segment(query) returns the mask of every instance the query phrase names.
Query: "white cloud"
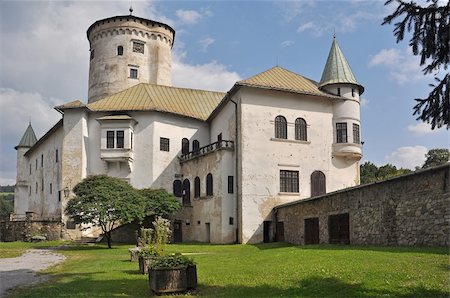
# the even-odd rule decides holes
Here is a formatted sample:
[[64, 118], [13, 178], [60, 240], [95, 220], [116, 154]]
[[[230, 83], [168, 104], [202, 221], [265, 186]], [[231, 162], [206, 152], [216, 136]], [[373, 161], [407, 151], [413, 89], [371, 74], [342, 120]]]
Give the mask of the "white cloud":
[[198, 89], [221, 91], [228, 91], [233, 86], [235, 82], [241, 79], [238, 73], [227, 70], [226, 66], [220, 64], [215, 61], [205, 64], [192, 65], [186, 64], [178, 60], [174, 60], [172, 67], [172, 78], [173, 84], [177, 86]]
[[181, 22], [185, 24], [189, 24], [190, 25], [198, 23], [202, 17], [202, 14], [194, 10], [181, 10], [181, 9], [176, 11], [176, 15]]
[[399, 168], [401, 167], [404, 168], [415, 169], [416, 166], [422, 166], [425, 160], [425, 154], [429, 151], [426, 147], [418, 145], [412, 146], [401, 147], [396, 150], [390, 154], [386, 156], [386, 160], [390, 163], [394, 165]]
[[440, 132], [445, 130], [444, 127], [438, 128], [440, 129], [436, 128], [433, 130], [431, 129], [431, 125], [427, 123], [423, 122], [420, 122], [414, 125], [408, 125], [407, 130], [418, 136], [433, 134]]
[[294, 45], [294, 41], [290, 40], [285, 40], [287, 41], [283, 41], [281, 44], [282, 47], [284, 48], [289, 47], [293, 45]]
[[423, 75], [421, 66], [420, 65], [420, 58], [412, 54], [410, 49], [408, 47], [404, 50], [395, 49], [391, 48], [392, 49], [383, 49], [373, 56], [371, 58], [368, 65], [370, 67], [374, 67], [381, 66], [386, 68], [389, 72], [391, 79], [395, 81], [400, 85], [404, 84], [408, 82], [416, 82], [422, 80], [426, 80], [430, 77]]
[[207, 52], [209, 46], [213, 44], [215, 41], [216, 40], [210, 37], [206, 37], [206, 38], [199, 40], [198, 43], [199, 43], [201, 47], [201, 51], [203, 52]]

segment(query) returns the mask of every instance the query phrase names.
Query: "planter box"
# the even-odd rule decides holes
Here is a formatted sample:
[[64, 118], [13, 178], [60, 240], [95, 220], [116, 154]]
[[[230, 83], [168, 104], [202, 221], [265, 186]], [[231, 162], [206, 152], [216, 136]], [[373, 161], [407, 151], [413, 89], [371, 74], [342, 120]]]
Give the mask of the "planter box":
[[139, 248], [141, 247], [136, 247], [134, 248], [128, 248], [128, 250], [130, 253], [130, 261], [133, 262], [138, 261], [138, 256], [139, 258], [138, 254], [141, 249]]
[[155, 258], [148, 258], [140, 257], [139, 255], [138, 259], [139, 265], [139, 270], [141, 274], [146, 274], [148, 273], [148, 269], [150, 265], [154, 259]]
[[196, 265], [185, 268], [176, 268], [154, 269], [149, 269], [149, 285], [151, 290], [157, 294], [163, 293], [167, 293], [182, 292], [188, 289], [195, 289], [197, 285]]

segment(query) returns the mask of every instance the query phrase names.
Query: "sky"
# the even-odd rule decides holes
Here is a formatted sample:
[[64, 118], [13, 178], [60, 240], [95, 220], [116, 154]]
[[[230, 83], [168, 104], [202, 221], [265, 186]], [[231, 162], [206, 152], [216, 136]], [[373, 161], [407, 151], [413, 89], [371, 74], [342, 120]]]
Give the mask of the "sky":
[[[277, 65], [316, 81], [320, 81], [335, 31], [337, 40], [357, 79], [365, 87], [361, 108], [361, 132], [364, 143], [362, 162], [370, 161], [379, 166], [390, 163], [396, 166], [413, 169], [422, 165], [429, 149], [450, 147], [450, 132], [444, 128], [432, 130], [428, 124], [417, 121], [413, 115], [414, 98], [427, 96], [430, 90], [428, 84], [433, 82], [433, 76], [423, 76], [418, 57], [412, 55], [407, 40], [397, 44], [392, 32], [393, 25], [381, 26], [383, 17], [393, 11], [394, 6], [384, 6], [384, 1], [318, 1], [314, 0], [296, 1], [140, 1], [132, 0], [133, 15], [169, 24], [177, 31], [172, 54], [172, 80], [174, 86], [227, 92], [236, 81], [247, 78]], [[16, 152], [14, 148], [19, 142], [30, 120], [38, 138], [42, 137], [62, 116], [52, 107], [73, 100], [87, 101], [89, 45], [86, 35], [87, 28], [97, 20], [113, 16], [129, 14], [130, 1], [4, 1], [0, 1], [0, 185], [15, 184], [16, 172]]]

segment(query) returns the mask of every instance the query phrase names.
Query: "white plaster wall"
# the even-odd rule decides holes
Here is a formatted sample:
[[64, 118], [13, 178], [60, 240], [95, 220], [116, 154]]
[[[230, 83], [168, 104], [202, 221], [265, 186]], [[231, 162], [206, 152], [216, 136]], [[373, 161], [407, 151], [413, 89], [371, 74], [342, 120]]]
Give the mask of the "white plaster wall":
[[[15, 196], [15, 214], [21, 216], [25, 215], [25, 212], [34, 212], [33, 218], [37, 220], [44, 219], [53, 219], [57, 220], [61, 218], [61, 203], [58, 199], [58, 192], [62, 190], [61, 185], [61, 158], [63, 133], [63, 129], [60, 128], [55, 131], [42, 143], [30, 153], [22, 157], [22, 169], [20, 170], [22, 178], [26, 181]], [[56, 162], [56, 150], [58, 150], [58, 162]], [[22, 154], [26, 149], [19, 148]], [[40, 162], [43, 155], [43, 163]], [[30, 163], [31, 165], [31, 175], [30, 172]], [[38, 187], [36, 188], [36, 182]]]
[[[246, 88], [242, 88], [239, 94], [242, 100], [241, 109], [241, 126], [242, 142], [241, 146], [242, 186], [242, 242], [261, 242], [263, 238], [263, 220], [271, 220], [270, 213], [274, 205], [309, 197], [310, 195], [310, 175], [316, 170], [322, 171], [326, 177], [327, 192], [343, 188], [345, 186], [355, 185], [356, 170], [354, 162], [334, 161], [332, 157], [333, 131], [333, 103], [328, 99], [288, 93]], [[279, 178], [280, 170], [288, 170], [299, 171], [300, 193], [293, 194], [280, 193]], [[288, 140], [274, 140], [274, 118], [279, 115], [285, 116], [288, 123]], [[307, 132], [308, 138], [307, 142], [296, 141], [294, 135], [294, 122], [297, 117], [305, 118], [308, 126]]]

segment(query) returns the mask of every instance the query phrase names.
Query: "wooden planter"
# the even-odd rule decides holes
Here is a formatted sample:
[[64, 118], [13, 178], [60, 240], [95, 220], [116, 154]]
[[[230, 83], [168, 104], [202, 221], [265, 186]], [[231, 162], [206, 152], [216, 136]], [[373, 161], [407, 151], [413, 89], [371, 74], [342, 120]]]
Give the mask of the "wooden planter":
[[146, 258], [139, 256], [138, 258], [139, 266], [139, 270], [141, 274], [147, 274], [148, 272], [148, 268], [151, 264], [154, 259], [155, 258]]
[[182, 292], [188, 289], [195, 289], [197, 286], [197, 280], [196, 265], [185, 268], [175, 268], [153, 269], [149, 269], [149, 285], [151, 290], [157, 294], [163, 293], [167, 293]]

